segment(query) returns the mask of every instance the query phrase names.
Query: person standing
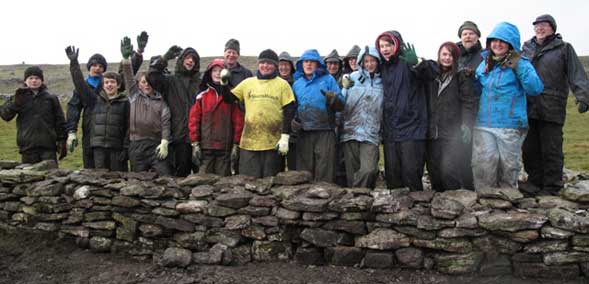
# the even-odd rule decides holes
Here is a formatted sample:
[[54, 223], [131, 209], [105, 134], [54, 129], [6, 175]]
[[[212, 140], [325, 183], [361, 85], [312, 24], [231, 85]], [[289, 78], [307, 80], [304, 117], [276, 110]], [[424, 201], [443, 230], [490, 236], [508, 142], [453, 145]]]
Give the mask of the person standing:
[[[294, 82], [295, 65], [293, 59], [288, 52], [284, 51], [278, 55], [279, 61], [279, 76], [283, 79], [287, 81], [291, 87]], [[289, 139], [289, 150], [286, 157], [286, 168], [289, 170], [296, 170], [296, 144], [297, 134], [295, 131], [291, 131]], [[296, 105], [296, 99], [295, 102]], [[284, 169], [284, 167], [281, 168]]]
[[579, 113], [585, 113], [589, 108], [589, 82], [583, 66], [580, 61], [573, 47], [570, 43], [563, 41], [562, 35], [556, 33], [557, 27], [556, 21], [551, 15], [545, 14], [537, 17], [533, 23], [535, 36], [523, 44], [522, 54], [531, 59], [532, 64], [544, 84], [544, 90], [539, 96], [527, 97], [527, 107], [529, 130], [523, 145], [523, 156], [524, 168], [528, 175], [528, 182], [521, 185], [522, 189], [531, 193], [556, 194], [563, 188], [563, 168], [564, 164], [563, 143], [563, 128], [566, 116], [566, 108], [569, 89], [575, 94]]
[[354, 45], [351, 49], [346, 55], [343, 59], [343, 74], [349, 74], [357, 70], [358, 70], [359, 65], [357, 61], [358, 54], [360, 53], [360, 48], [358, 45]]

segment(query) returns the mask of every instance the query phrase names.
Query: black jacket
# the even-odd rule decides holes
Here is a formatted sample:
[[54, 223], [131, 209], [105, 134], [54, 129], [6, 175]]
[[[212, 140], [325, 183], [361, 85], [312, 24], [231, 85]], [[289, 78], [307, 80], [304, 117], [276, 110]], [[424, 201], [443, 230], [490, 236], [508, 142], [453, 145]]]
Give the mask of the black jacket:
[[476, 41], [478, 43], [469, 49], [466, 49], [461, 42], [456, 43], [461, 51], [461, 55], [458, 61], [458, 70], [463, 70], [461, 69], [467, 68], [475, 70], [483, 59], [481, 55], [482, 47], [480, 41]]
[[441, 138], [448, 139], [460, 139], [461, 135], [461, 125], [465, 125], [472, 129], [475, 121], [478, 109], [478, 100], [473, 89], [474, 85], [472, 76], [472, 72], [459, 71], [444, 81], [441, 75], [437, 78], [429, 83], [428, 90], [428, 139], [435, 139]]
[[17, 114], [17, 143], [20, 153], [37, 148], [56, 151], [56, 143], [59, 141], [65, 141], [67, 136], [63, 111], [57, 97], [48, 93], [44, 84], [35, 96], [30, 90], [25, 104], [21, 107], [17, 107], [14, 103], [14, 96], [2, 106], [0, 108], [0, 117], [6, 121], [11, 121]]
[[560, 124], [564, 124], [566, 112], [567, 99], [570, 87], [578, 101], [581, 101], [589, 104], [589, 82], [584, 69], [573, 47], [568, 43], [563, 41], [560, 34], [556, 34], [547, 42], [541, 46], [536, 43], [535, 37], [530, 40], [525, 42], [522, 48], [522, 54], [530, 59], [544, 85], [544, 91], [538, 96], [527, 96], [527, 110], [529, 118], [543, 120], [553, 122]]
[[[195, 99], [199, 89], [200, 81], [200, 58], [197, 52], [192, 48], [185, 48], [177, 60], [175, 72], [173, 75], [165, 74], [167, 63], [161, 57], [150, 64], [149, 75], [157, 85], [153, 87], [157, 90], [163, 90], [162, 94], [170, 110], [171, 118], [171, 122], [172, 142], [185, 143], [190, 143], [188, 127], [188, 121], [190, 109], [195, 102]], [[193, 70], [186, 70], [183, 65], [183, 59], [189, 55], [196, 56], [196, 60]], [[163, 86], [156, 86], [159, 84]]]

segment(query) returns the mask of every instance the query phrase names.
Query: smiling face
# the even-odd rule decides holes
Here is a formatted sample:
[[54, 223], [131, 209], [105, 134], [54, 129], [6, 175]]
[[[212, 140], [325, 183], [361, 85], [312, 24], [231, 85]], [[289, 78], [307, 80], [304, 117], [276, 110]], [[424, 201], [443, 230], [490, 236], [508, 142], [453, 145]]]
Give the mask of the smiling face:
[[261, 75], [269, 75], [273, 73], [276, 69], [276, 66], [272, 63], [268, 61], [262, 61], [258, 63], [258, 70], [260, 71]]
[[289, 77], [291, 74], [291, 66], [290, 62], [286, 61], [279, 61], [279, 65], [278, 68], [280, 77], [285, 78]]
[[447, 68], [451, 68], [454, 62], [452, 55], [449, 49], [445, 46], [443, 47], [442, 47], [438, 55], [438, 61], [442, 66]]
[[460, 35], [461, 41], [463, 45], [466, 49], [469, 49], [478, 43], [479, 37], [474, 31], [468, 29], [464, 29]]
[[239, 58], [239, 56], [238, 52], [232, 49], [226, 49], [224, 52], [224, 57], [225, 63], [227, 67], [232, 68], [236, 66]]
[[150, 96], [153, 95], [154, 91], [154, 90], [150, 84], [148, 82], [146, 78], [146, 76], [145, 74], [141, 76], [138, 86], [140, 90], [143, 94], [150, 95]]
[[90, 67], [88, 74], [93, 77], [100, 76], [104, 73], [105, 69], [103, 68], [105, 67], [100, 64], [92, 64]]
[[543, 43], [546, 38], [554, 34], [555, 32], [552, 27], [548, 22], [539, 22], [534, 25], [534, 30], [537, 42], [539, 43]]
[[509, 48], [509, 44], [499, 39], [492, 39], [491, 42], [491, 49], [493, 53], [497, 56], [501, 56], [505, 55], [508, 52]]
[[362, 65], [365, 70], [370, 73], [374, 73], [378, 67], [378, 60], [374, 57], [370, 55], [366, 54], [363, 58]]
[[318, 67], [318, 62], [313, 60], [304, 60], [302, 66], [303, 64], [303, 69], [305, 76], [310, 77], [311, 77]]
[[103, 89], [108, 96], [111, 97], [117, 94], [117, 93], [119, 86], [119, 85], [116, 79], [108, 78], [103, 78]]
[[325, 64], [327, 65], [327, 69], [330, 74], [336, 76], [340, 68], [340, 62], [338, 61], [329, 61]]
[[353, 71], [356, 71], [358, 67], [357, 60], [357, 59], [352, 57], [347, 59], [348, 60], [348, 64]]
[[396, 49], [395, 45], [391, 42], [381, 38], [378, 42], [379, 43], [379, 47], [380, 53], [385, 60], [388, 61], [395, 55]]
[[191, 70], [195, 67], [195, 60], [193, 56], [185, 56], [185, 58], [183, 60], [183, 65], [185, 69], [190, 71]]

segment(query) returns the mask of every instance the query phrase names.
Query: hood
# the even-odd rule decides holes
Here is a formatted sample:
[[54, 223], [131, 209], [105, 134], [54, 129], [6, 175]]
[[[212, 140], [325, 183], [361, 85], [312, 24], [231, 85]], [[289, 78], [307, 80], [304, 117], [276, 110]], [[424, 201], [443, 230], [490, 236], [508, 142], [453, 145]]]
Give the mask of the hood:
[[493, 39], [499, 39], [510, 44], [513, 49], [517, 52], [520, 52], [520, 34], [518, 28], [514, 25], [510, 23], [506, 22], [502, 22], [497, 24], [490, 34], [488, 35], [486, 43], [487, 43], [487, 48], [491, 47], [490, 46], [490, 41]]
[[354, 45], [350, 51], [348, 52], [344, 58], [344, 60], [350, 58], [357, 58], [358, 55], [361, 50], [359, 46], [358, 45]]
[[286, 61], [290, 63], [291, 67], [291, 74], [295, 74], [294, 73], [296, 70], [293, 58], [292, 58], [288, 52], [284, 51], [285, 52], [281, 52], [278, 57], [279, 59], [279, 61]]
[[294, 75], [295, 79], [295, 80], [299, 78], [304, 76], [304, 71], [302, 65], [303, 61], [308, 60], [317, 61], [318, 63], [318, 67], [316, 71], [315, 72], [315, 76], [319, 77], [327, 73], [326, 66], [321, 57], [319, 53], [316, 49], [310, 49], [305, 51], [297, 61], [296, 66], [296, 71]]
[[365, 71], [362, 66], [363, 61], [365, 53], [366, 54], [368, 54], [376, 58], [377, 58], [378, 63], [381, 64], [382, 59], [381, 59], [378, 51], [375, 47], [371, 46], [365, 46], [364, 48], [360, 50], [358, 56], [357, 55], [358, 69], [364, 71]]
[[342, 64], [342, 60], [339, 55], [336, 49], [334, 49], [326, 56], [325, 56], [323, 60], [326, 65], [327, 61], [334, 61], [336, 60], [340, 62], [340, 68]]
[[401, 35], [398, 31], [392, 30], [384, 32], [378, 36], [375, 42], [375, 46], [379, 53], [380, 55], [380, 49], [379, 44], [378, 42], [381, 37], [386, 37], [392, 39], [396, 46], [396, 50], [393, 56], [395, 58], [403, 54], [401, 47], [404, 43], [404, 42]]
[[[199, 73], [200, 65], [200, 57], [198, 53], [195, 49], [189, 47], [185, 49], [184, 49], [181, 54], [178, 58], [176, 62], [175, 72], [185, 74], [193, 75]], [[194, 56], [196, 60], [195, 65], [193, 69], [189, 71], [184, 68], [183, 64], [183, 60], [189, 55]]]
[[216, 66], [221, 67], [219, 68], [224, 68], [224, 59], [220, 58], [216, 58], [212, 60], [212, 62], [207, 66], [207, 70], [204, 73], [201, 81], [199, 87], [199, 92], [201, 92], [207, 89], [209, 85], [214, 83], [213, 82], [211, 76], [212, 69]]

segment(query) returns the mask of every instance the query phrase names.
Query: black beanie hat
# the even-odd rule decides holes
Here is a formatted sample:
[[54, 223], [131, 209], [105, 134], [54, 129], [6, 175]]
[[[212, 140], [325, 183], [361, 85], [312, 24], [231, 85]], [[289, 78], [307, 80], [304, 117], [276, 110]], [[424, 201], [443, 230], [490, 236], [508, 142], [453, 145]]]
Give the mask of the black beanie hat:
[[98, 53], [96, 53], [89, 58], [87, 65], [87, 70], [90, 70], [90, 67], [95, 64], [99, 64], [103, 66], [105, 72], [107, 69], [107, 62], [105, 58], [105, 57]]
[[557, 25], [555, 20], [552, 16], [548, 14], [544, 14], [537, 17], [535, 21], [534, 20], [533, 25], [535, 25], [538, 23], [542, 22], [546, 22], [550, 24], [554, 32], [556, 32], [557, 28]]
[[44, 82], [44, 77], [43, 72], [41, 68], [37, 66], [29, 66], [24, 72], [24, 80], [31, 76], [36, 76], [40, 78], [42, 82], [43, 80]]
[[465, 21], [460, 27], [458, 31], [458, 37], [461, 38], [462, 31], [466, 29], [471, 30], [477, 34], [480, 38], [481, 34], [480, 31], [475, 23], [471, 21]]
[[231, 38], [233, 39], [229, 39], [225, 45], [225, 47], [224, 51], [228, 50], [226, 49], [231, 49], [236, 51], [239, 56], [240, 52], [240, 45], [239, 40]]
[[276, 66], [278, 66], [278, 62], [279, 60], [278, 55], [274, 51], [270, 49], [265, 49], [267, 50], [263, 50], [258, 57], [258, 63], [266, 61], [273, 63]]

